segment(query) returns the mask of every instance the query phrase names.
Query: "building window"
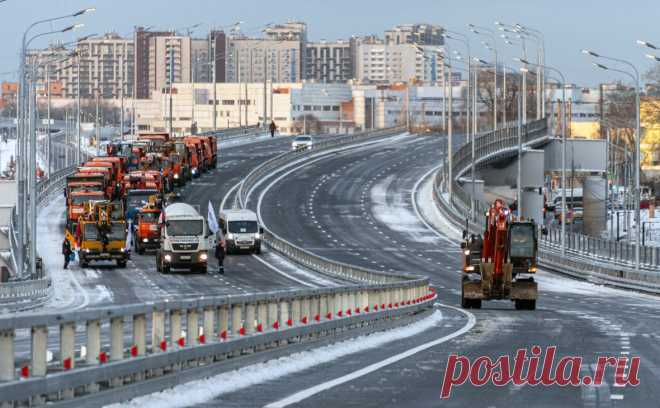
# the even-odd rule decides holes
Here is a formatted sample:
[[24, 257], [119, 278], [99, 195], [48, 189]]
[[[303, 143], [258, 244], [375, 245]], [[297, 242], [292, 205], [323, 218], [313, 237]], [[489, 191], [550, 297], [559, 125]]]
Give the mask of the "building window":
[[224, 105], [234, 105], [235, 103], [235, 101], [233, 100], [223, 100], [222, 103]]
[[323, 107], [323, 111], [331, 111], [331, 108], [333, 108], [329, 105], [324, 105]]

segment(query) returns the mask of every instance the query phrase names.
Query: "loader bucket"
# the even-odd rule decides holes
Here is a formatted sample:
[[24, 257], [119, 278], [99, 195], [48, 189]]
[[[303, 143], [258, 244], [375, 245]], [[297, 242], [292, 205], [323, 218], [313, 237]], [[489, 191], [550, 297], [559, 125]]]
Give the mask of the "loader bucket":
[[494, 270], [494, 263], [483, 263], [480, 265], [481, 279], [481, 288], [484, 295], [488, 297], [491, 292], [492, 288], [492, 278]]
[[511, 263], [505, 263], [503, 266], [503, 285], [504, 293], [510, 293], [512, 282], [513, 264]]
[[538, 295], [537, 290], [537, 283], [532, 280], [520, 280], [512, 283], [512, 286], [510, 294], [510, 298], [513, 300], [519, 299], [528, 300], [536, 300]]
[[481, 286], [481, 282], [477, 281], [471, 281], [467, 280], [462, 282], [463, 290], [463, 297], [467, 299], [483, 299], [484, 297]]

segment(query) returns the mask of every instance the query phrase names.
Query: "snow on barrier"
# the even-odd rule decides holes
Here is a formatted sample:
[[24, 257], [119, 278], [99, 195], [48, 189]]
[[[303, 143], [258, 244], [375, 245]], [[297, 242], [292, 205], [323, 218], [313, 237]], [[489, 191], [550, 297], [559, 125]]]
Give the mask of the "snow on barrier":
[[[599, 283], [603, 283], [624, 288], [656, 293], [660, 293], [660, 274], [657, 268], [660, 263], [660, 253], [656, 248], [642, 247], [642, 267], [640, 271], [636, 271], [633, 263], [634, 245], [616, 242], [574, 233], [566, 232], [566, 256], [561, 255], [559, 231], [555, 228], [549, 228], [549, 234], [539, 237], [539, 264], [545, 269]], [[471, 144], [468, 140], [454, 155], [454, 180], [447, 180], [446, 166], [438, 171], [435, 176], [433, 198], [438, 209], [455, 225], [470, 232], [480, 234], [483, 227], [480, 219], [476, 222], [469, 219], [471, 197], [456, 180], [468, 172], [471, 165]], [[482, 165], [490, 161], [517, 154], [517, 128], [504, 128], [494, 132], [488, 132], [477, 137], [475, 147], [476, 164]], [[526, 146], [537, 146], [544, 143], [548, 140], [545, 118], [523, 127], [523, 141]], [[475, 214], [483, 214], [489, 204], [477, 201], [475, 205]], [[452, 196], [449, 198], [447, 184], [452, 182]]]
[[[270, 292], [251, 295], [226, 296], [91, 309], [68, 313], [42, 313], [0, 318], [0, 404], [4, 407], [46, 404], [71, 404], [75, 406], [97, 406], [117, 402], [221, 371], [224, 362], [231, 365], [231, 360], [300, 343], [312, 343], [352, 332], [362, 334], [379, 330], [417, 317], [431, 308], [436, 295], [428, 286], [428, 281], [420, 279], [408, 286], [397, 283], [374, 285], [355, 285], [350, 287]], [[31, 334], [31, 353], [28, 361], [16, 360], [14, 346], [16, 331], [27, 328]], [[76, 334], [78, 327], [85, 330], [85, 354], [77, 352], [83, 346]], [[109, 345], [101, 342], [103, 335], [111, 340]], [[49, 350], [53, 339], [58, 350]], [[57, 357], [49, 362], [48, 353]]]

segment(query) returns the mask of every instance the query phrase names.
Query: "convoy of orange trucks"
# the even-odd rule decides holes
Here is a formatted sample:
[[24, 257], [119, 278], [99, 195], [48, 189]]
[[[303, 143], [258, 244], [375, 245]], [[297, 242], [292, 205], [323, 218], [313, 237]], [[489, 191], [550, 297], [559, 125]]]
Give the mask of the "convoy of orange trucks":
[[[78, 251], [81, 266], [86, 267], [93, 261], [115, 261], [118, 267], [125, 267], [132, 244], [137, 253], [142, 254], [149, 250], [160, 251], [162, 222], [161, 214], [163, 205], [170, 199], [175, 186], [182, 187], [190, 180], [217, 166], [217, 139], [213, 136], [202, 136], [172, 137], [166, 132], [138, 133], [136, 140], [108, 143], [105, 156], [94, 157], [81, 164], [71, 176], [67, 177], [64, 193], [66, 197], [67, 215], [65, 234], [73, 249]], [[133, 243], [127, 243], [128, 228], [132, 228]]]

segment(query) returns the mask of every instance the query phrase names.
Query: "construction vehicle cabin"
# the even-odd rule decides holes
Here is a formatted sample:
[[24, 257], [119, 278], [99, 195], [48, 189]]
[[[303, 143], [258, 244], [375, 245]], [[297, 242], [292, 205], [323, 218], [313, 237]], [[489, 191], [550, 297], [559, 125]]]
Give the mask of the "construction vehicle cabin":
[[533, 220], [529, 221], [514, 218], [502, 200], [497, 199], [486, 213], [486, 224], [483, 236], [473, 235], [469, 236], [464, 230], [464, 240], [461, 244], [463, 263], [461, 303], [464, 308], [480, 308], [482, 300], [508, 299], [515, 302], [516, 309], [534, 310], [536, 306], [537, 292], [537, 285], [533, 277], [537, 270], [537, 254], [538, 250], [537, 227]]

